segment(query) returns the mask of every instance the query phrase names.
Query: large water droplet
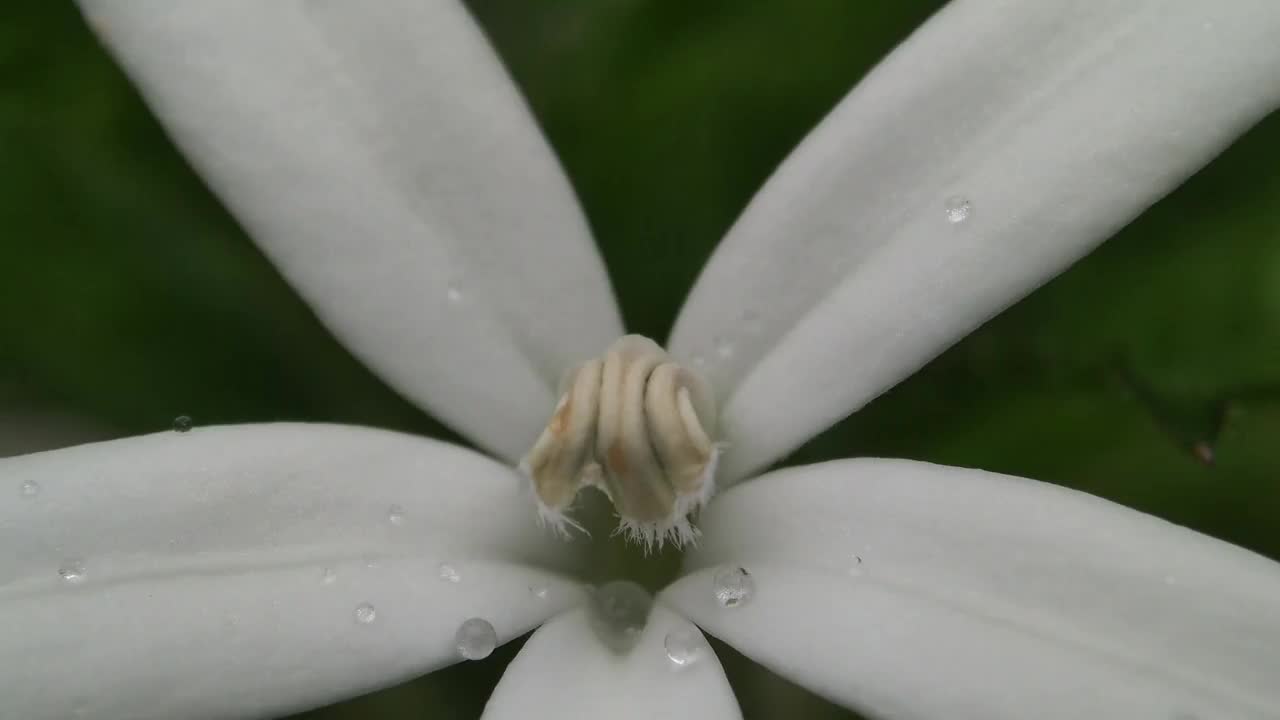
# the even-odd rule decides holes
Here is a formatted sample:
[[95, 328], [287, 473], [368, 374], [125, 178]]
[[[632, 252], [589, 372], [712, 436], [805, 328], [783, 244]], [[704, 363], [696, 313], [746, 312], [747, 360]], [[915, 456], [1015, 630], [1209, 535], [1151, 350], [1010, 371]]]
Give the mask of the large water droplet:
[[403, 524], [405, 520], [405, 513], [403, 508], [398, 505], [391, 505], [388, 510], [388, 521], [393, 525], [399, 526]]
[[692, 630], [679, 630], [668, 633], [664, 639], [664, 646], [668, 660], [677, 668], [682, 668], [690, 666], [697, 662], [703, 653], [703, 642], [699, 634]]
[[446, 562], [443, 562], [438, 565], [438, 576], [441, 580], [454, 583], [461, 582], [461, 576], [454, 566]]
[[377, 612], [375, 607], [369, 603], [362, 603], [355, 608], [354, 617], [357, 623], [366, 625], [371, 624], [377, 619]]
[[755, 592], [755, 582], [748, 571], [741, 567], [727, 567], [717, 571], [713, 578], [714, 593], [717, 601], [722, 607], [731, 608], [743, 605], [750, 601]]
[[497, 646], [497, 637], [496, 632], [492, 624], [483, 618], [473, 617], [463, 622], [459, 627], [455, 635], [455, 647], [459, 656], [467, 660], [480, 660], [489, 656]]
[[22, 483], [19, 488], [19, 493], [22, 498], [35, 498], [40, 492], [40, 488], [39, 484], [32, 480], [27, 480]]
[[59, 577], [65, 582], [69, 584], [77, 584], [83, 582], [86, 578], [86, 570], [84, 562], [78, 559], [70, 559], [61, 564], [58, 570]]
[[193, 420], [190, 416], [184, 415], [179, 415], [173, 419], [172, 427], [175, 432], [182, 433], [189, 432], [193, 426]]
[[647, 621], [652, 605], [652, 597], [641, 585], [628, 581], [614, 581], [601, 586], [593, 593], [591, 619], [598, 634], [605, 643], [617, 651], [624, 652], [635, 645]]
[[973, 207], [967, 198], [960, 196], [954, 196], [947, 199], [945, 203], [945, 212], [948, 222], [955, 224], [963, 222], [969, 218]]

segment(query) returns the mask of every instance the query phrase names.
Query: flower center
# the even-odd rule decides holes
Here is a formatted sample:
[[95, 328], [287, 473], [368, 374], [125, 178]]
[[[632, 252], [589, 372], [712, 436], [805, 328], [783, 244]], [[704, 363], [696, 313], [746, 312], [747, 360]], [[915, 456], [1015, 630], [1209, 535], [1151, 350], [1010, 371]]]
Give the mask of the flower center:
[[582, 527], [566, 516], [582, 488], [595, 487], [610, 499], [619, 517], [618, 531], [647, 549], [670, 541], [678, 546], [692, 542], [698, 534], [689, 519], [714, 493], [714, 473], [720, 447], [713, 441], [715, 408], [709, 386], [701, 377], [672, 361], [659, 345], [643, 336], [629, 335], [616, 340], [601, 357], [587, 362], [569, 373], [561, 385], [561, 396], [545, 429], [519, 467], [531, 479], [541, 518], [563, 534], [569, 526]]

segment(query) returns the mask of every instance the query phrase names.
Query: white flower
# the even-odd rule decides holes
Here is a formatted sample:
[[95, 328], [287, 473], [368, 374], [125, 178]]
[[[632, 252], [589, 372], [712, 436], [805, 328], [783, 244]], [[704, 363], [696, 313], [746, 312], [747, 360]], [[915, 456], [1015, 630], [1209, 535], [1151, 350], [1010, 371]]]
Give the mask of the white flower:
[[[860, 459], [775, 471], [721, 493], [698, 518], [703, 536], [682, 577], [663, 592], [629, 653], [608, 648], [587, 622], [574, 547], [538, 530], [529, 501], [513, 491], [513, 464], [529, 449], [555, 403], [555, 379], [623, 333], [603, 270], [570, 190], [507, 77], [462, 7], [449, 0], [344, 3], [297, 0], [90, 0], [86, 12], [193, 162], [328, 325], [389, 381], [498, 459], [440, 442], [370, 429], [294, 424], [198, 428], [0, 461], [0, 585], [0, 715], [9, 719], [266, 717], [329, 702], [456, 662], [455, 633], [467, 618], [485, 618], [503, 642], [541, 625], [507, 670], [484, 717], [738, 717], [736, 701], [713, 655], [675, 670], [663, 641], [702, 642], [689, 620], [796, 683], [872, 716], [926, 718], [1274, 718], [1280, 705], [1280, 564], [1082, 493], [1022, 479], [904, 461]], [[683, 309], [668, 347], [677, 359], [701, 358], [721, 408], [722, 483], [747, 477], [910, 373], [950, 343], [1067, 265], [1161, 197], [1280, 101], [1280, 9], [1271, 1], [1078, 3], [969, 0], [949, 5], [884, 61], [781, 166], [724, 240]], [[721, 566], [748, 568], [756, 592], [735, 608], [720, 607], [712, 578]]]

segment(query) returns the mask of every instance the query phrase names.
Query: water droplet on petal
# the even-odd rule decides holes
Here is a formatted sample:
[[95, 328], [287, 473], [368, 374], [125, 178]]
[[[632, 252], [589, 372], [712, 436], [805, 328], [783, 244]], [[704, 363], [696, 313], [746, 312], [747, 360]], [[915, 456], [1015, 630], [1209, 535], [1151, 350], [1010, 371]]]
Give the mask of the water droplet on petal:
[[337, 579], [337, 573], [331, 568], [326, 567], [322, 570], [320, 580], [323, 585], [331, 585], [335, 583]]
[[467, 660], [480, 660], [489, 656], [497, 646], [497, 636], [493, 625], [483, 618], [475, 617], [462, 622], [455, 635], [455, 647], [459, 656]]
[[533, 585], [529, 587], [529, 591], [532, 596], [538, 599], [543, 600], [548, 597], [548, 588], [543, 585]]
[[695, 664], [701, 656], [703, 651], [703, 642], [699, 634], [692, 630], [681, 630], [668, 633], [664, 639], [664, 646], [668, 659], [674, 667], [683, 668]]
[[755, 582], [748, 571], [741, 567], [726, 567], [716, 572], [713, 578], [714, 591], [716, 600], [722, 607], [729, 608], [738, 607], [749, 602], [755, 592]]
[[971, 213], [972, 207], [970, 202], [967, 198], [960, 196], [954, 196], [947, 199], [945, 205], [945, 212], [948, 222], [955, 224], [963, 222], [969, 218]]
[[76, 559], [72, 559], [64, 562], [58, 569], [58, 574], [63, 581], [69, 584], [77, 584], [83, 582], [86, 578], [86, 570], [83, 561]]
[[691, 357], [691, 362], [694, 367], [699, 368], [704, 368], [707, 363], [705, 356], [698, 354]]
[[653, 603], [651, 594], [636, 583], [628, 581], [614, 581], [598, 587], [592, 595], [592, 612], [590, 616], [593, 625], [604, 642], [617, 651], [623, 652], [635, 646], [646, 623]]
[[849, 574], [855, 577], [863, 575], [863, 566], [862, 568], [863, 561], [861, 557], [857, 555], [853, 555], [851, 558], [851, 565], [849, 569]]
[[722, 360], [727, 360], [733, 357], [735, 351], [735, 347], [731, 341], [726, 338], [721, 337], [716, 339], [714, 343], [716, 355]]
[[178, 433], [185, 433], [190, 431], [193, 426], [193, 420], [190, 416], [184, 415], [180, 415], [174, 418], [172, 425], [173, 430]]
[[447, 288], [446, 295], [447, 300], [450, 305], [458, 305], [462, 303], [464, 299], [464, 295], [460, 288], [454, 283], [450, 283]]
[[377, 618], [377, 612], [374, 606], [369, 603], [362, 603], [355, 608], [354, 615], [355, 621], [360, 624], [368, 625], [374, 622]]
[[441, 580], [456, 583], [461, 582], [461, 576], [454, 566], [446, 562], [443, 562], [438, 565], [438, 576]]
[[19, 493], [22, 498], [34, 498], [40, 493], [40, 486], [35, 481], [27, 480], [22, 483], [19, 488]]
[[388, 521], [393, 525], [399, 526], [403, 524], [405, 519], [405, 514], [403, 508], [398, 505], [391, 505], [388, 511]]

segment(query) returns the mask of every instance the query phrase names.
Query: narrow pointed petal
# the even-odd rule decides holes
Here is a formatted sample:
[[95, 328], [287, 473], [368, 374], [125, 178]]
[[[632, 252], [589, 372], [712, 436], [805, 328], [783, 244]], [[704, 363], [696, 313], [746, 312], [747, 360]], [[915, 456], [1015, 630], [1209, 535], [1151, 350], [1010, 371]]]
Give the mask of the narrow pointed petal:
[[[740, 720], [738, 704], [716, 657], [696, 627], [668, 609], [656, 604], [637, 644], [630, 652], [622, 655], [607, 647], [592, 628], [586, 607], [574, 609], [550, 621], [537, 630], [504, 673], [486, 707], [482, 720], [558, 720], [572, 718], [608, 718], [612, 720], [651, 720], [655, 718], [697, 718], [701, 720]], [[701, 643], [696, 659], [681, 667], [668, 659], [665, 640], [671, 635]]]
[[338, 337], [396, 388], [487, 449], [513, 462], [532, 444], [554, 401], [555, 384], [563, 370], [594, 354], [622, 333], [611, 290], [574, 194], [511, 80], [460, 1], [389, 0], [371, 3], [295, 0], [130, 0], [82, 0], [85, 16], [135, 81], [179, 146], [262, 248]]
[[[1119, 718], [1160, 720], [1198, 718], [1275, 718], [1280, 699], [1275, 671], [1280, 665], [1280, 565], [1253, 553], [1087, 494], [1016, 477], [905, 461], [854, 459], [775, 472], [726, 492], [703, 516], [703, 541], [691, 562], [696, 570], [667, 590], [662, 599], [748, 656], [821, 695], [874, 717], [969, 718], [980, 720]], [[712, 595], [714, 565], [740, 565], [749, 571], [757, 589], [754, 598], [738, 608], [720, 608]]]
[[[490, 619], [502, 642], [526, 632], [547, 617], [582, 599], [576, 585], [545, 568], [560, 563], [568, 547], [537, 532], [528, 499], [521, 498], [511, 470], [471, 451], [435, 441], [377, 430], [339, 426], [284, 424], [200, 428], [0, 460], [0, 717], [36, 720], [87, 717], [109, 720], [264, 718], [312, 707], [416, 676], [455, 661], [454, 635], [459, 623], [474, 615]], [[548, 588], [545, 599], [529, 593], [531, 584]]]
[[731, 447], [721, 466], [731, 480], [769, 463], [903, 379], [956, 340], [1072, 263], [1161, 198], [1280, 102], [1280, 5], [1269, 0], [1136, 0], [1118, 3], [1000, 0], [962, 0], [950, 3], [869, 74], [780, 166], [731, 230], [693, 290], [668, 346], [676, 356], [708, 358], [707, 374], [725, 403], [723, 425]]

